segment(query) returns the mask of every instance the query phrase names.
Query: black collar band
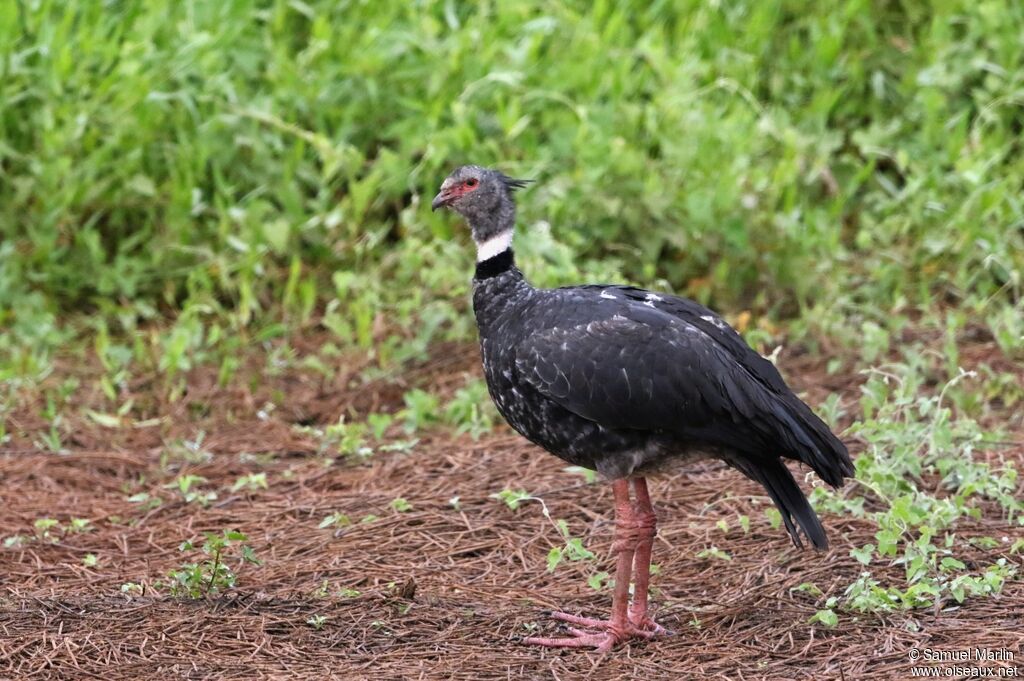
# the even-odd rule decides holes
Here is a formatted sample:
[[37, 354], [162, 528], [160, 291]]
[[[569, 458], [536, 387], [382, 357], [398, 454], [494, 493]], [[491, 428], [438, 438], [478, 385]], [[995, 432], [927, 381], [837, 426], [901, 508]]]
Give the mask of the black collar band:
[[514, 265], [514, 261], [513, 250], [510, 248], [484, 261], [477, 263], [475, 273], [475, 280], [484, 280], [501, 274], [511, 269]]

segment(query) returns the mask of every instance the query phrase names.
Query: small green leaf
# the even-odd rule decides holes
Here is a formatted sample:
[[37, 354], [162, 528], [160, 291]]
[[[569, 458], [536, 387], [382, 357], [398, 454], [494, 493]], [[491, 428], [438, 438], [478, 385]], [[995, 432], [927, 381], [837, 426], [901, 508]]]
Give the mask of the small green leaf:
[[379, 440], [383, 438], [386, 431], [395, 418], [392, 415], [383, 413], [372, 413], [367, 416], [367, 422], [375, 439]]
[[314, 629], [319, 630], [321, 629], [328, 618], [322, 615], [314, 615], [307, 619], [306, 623], [312, 626]]
[[578, 466], [570, 466], [563, 469], [566, 472], [582, 476], [586, 484], [594, 484], [597, 480], [597, 473], [596, 471]]
[[9, 536], [4, 539], [3, 546], [6, 548], [14, 548], [22, 546], [30, 541], [30, 538], [19, 534]]
[[489, 496], [503, 502], [512, 510], [516, 510], [521, 502], [531, 498], [530, 494], [524, 490], [520, 489], [513, 490], [511, 489], [505, 489], [497, 493], [493, 494]]
[[566, 543], [565, 552], [571, 561], [588, 560], [595, 558], [594, 554], [583, 546], [581, 538], [569, 538]]
[[265, 471], [241, 476], [237, 478], [231, 488], [231, 492], [237, 492], [243, 488], [247, 488], [251, 490], [264, 489], [268, 489], [268, 483]]
[[553, 572], [561, 562], [563, 554], [562, 548], [558, 547], [553, 547], [549, 552], [547, 558], [547, 568], [548, 572]]
[[978, 537], [972, 537], [968, 538], [968, 542], [974, 546], [987, 550], [995, 549], [1000, 546], [999, 541], [990, 536], [982, 536]]
[[243, 560], [249, 563], [261, 566], [262, 562], [256, 555], [254, 549], [247, 545], [242, 545], [241, 550]]
[[878, 545], [877, 549], [879, 554], [883, 556], [895, 556], [897, 551], [897, 547], [900, 536], [900, 533], [890, 530], [879, 530], [875, 535]]
[[804, 582], [790, 590], [809, 594], [815, 597], [819, 597], [823, 595], [823, 593], [819, 587], [810, 582]]
[[966, 597], [964, 582], [955, 582], [950, 585], [950, 593], [958, 603], [962, 603]]
[[324, 529], [331, 526], [340, 527], [345, 527], [351, 525], [351, 520], [347, 514], [341, 513], [331, 513], [321, 521], [318, 526], [319, 529]]
[[714, 546], [699, 552], [697, 555], [698, 558], [712, 558], [720, 560], [731, 561], [732, 557], [729, 553]]
[[291, 226], [289, 222], [282, 218], [267, 221], [262, 224], [263, 235], [267, 242], [276, 253], [283, 253], [286, 249], [291, 232]]
[[156, 194], [156, 186], [153, 180], [148, 176], [141, 174], [134, 174], [125, 184], [126, 188], [130, 189], [136, 193], [146, 197], [154, 197]]
[[390, 503], [390, 507], [394, 510], [398, 512], [406, 512], [411, 511], [413, 507], [406, 499], [402, 498], [396, 498]]
[[819, 610], [809, 619], [809, 623], [819, 623], [828, 628], [834, 628], [838, 623], [838, 617], [835, 611], [831, 609], [822, 609], [824, 610]]
[[868, 565], [871, 561], [875, 547], [874, 544], [869, 543], [858, 549], [855, 548], [850, 550], [850, 555], [863, 565]]
[[86, 415], [92, 420], [101, 426], [108, 428], [120, 428], [122, 424], [121, 420], [118, 416], [104, 413], [97, 412], [92, 410], [86, 410]]
[[570, 537], [570, 533], [567, 521], [559, 519], [555, 521], [556, 526], [560, 533], [564, 538]]
[[587, 580], [587, 585], [595, 591], [600, 591], [606, 584], [609, 580], [609, 573], [605, 571], [601, 571], [590, 576]]

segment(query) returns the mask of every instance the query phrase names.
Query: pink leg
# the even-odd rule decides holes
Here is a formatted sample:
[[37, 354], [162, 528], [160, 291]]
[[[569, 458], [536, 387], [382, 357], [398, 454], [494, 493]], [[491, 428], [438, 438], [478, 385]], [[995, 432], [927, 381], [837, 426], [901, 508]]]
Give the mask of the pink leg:
[[665, 629], [656, 623], [648, 614], [648, 595], [650, 579], [650, 567], [654, 537], [656, 533], [656, 517], [645, 478], [639, 477], [632, 480], [635, 497], [634, 520], [636, 524], [638, 537], [634, 560], [634, 596], [629, 612], [629, 620], [633, 625], [641, 630], [652, 633], [668, 633]]
[[600, 652], [607, 652], [615, 645], [634, 635], [634, 629], [628, 619], [629, 586], [636, 541], [635, 523], [630, 498], [628, 480], [622, 479], [613, 482], [616, 517], [616, 537], [612, 548], [618, 555], [611, 618], [608, 622], [558, 613], [553, 616], [557, 619], [582, 625], [600, 627], [603, 631], [593, 632], [571, 629], [572, 637], [564, 638], [531, 637], [523, 641], [528, 644], [550, 647], [569, 647], [573, 648], [594, 647]]

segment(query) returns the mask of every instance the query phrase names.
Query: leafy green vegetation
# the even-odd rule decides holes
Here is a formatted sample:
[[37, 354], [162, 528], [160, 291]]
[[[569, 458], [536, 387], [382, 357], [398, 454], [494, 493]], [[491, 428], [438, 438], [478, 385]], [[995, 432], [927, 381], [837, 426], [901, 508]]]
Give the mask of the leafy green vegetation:
[[329, 617], [322, 615], [318, 614], [310, 617], [305, 622], [310, 625], [314, 630], [320, 630], [327, 621], [328, 621]]
[[83, 518], [71, 518], [67, 524], [63, 524], [59, 519], [44, 517], [33, 521], [33, 535], [17, 534], [6, 537], [3, 542], [4, 548], [14, 548], [22, 546], [34, 541], [40, 541], [54, 543], [58, 542], [69, 535], [89, 532], [93, 529], [91, 520]]
[[[973, 537], [957, 531], [962, 522], [983, 517], [985, 503], [996, 507], [1008, 526], [1024, 526], [1024, 502], [1015, 496], [1019, 471], [1011, 460], [996, 465], [976, 460], [974, 452], [987, 441], [998, 441], [998, 434], [984, 432], [975, 419], [955, 417], [947, 402], [960, 383], [973, 378], [965, 372], [947, 383], [936, 395], [923, 394], [924, 358], [910, 354], [908, 364], [875, 369], [861, 389], [864, 418], [850, 430], [866, 440], [869, 447], [856, 458], [856, 487], [839, 493], [818, 486], [811, 497], [817, 508], [871, 520], [877, 528], [874, 541], [849, 552], [866, 569], [858, 579], [847, 586], [841, 602], [832, 597], [830, 609], [838, 602], [844, 609], [861, 612], [932, 606], [950, 598], [960, 604], [966, 597], [996, 593], [1019, 568], [1004, 556], [970, 567], [956, 556], [979, 539], [986, 539], [990, 550], [1004, 543], [989, 537]], [[875, 578], [871, 571], [878, 565], [901, 565], [905, 577], [894, 582]]]
[[[93, 335], [111, 388], [141, 366], [157, 365], [173, 392], [179, 374], [202, 361], [219, 362], [229, 374], [231, 352], [283, 322], [293, 328], [321, 322], [339, 338], [389, 361], [424, 350], [435, 339], [468, 334], [470, 322], [460, 310], [471, 256], [453, 221], [423, 208], [451, 165], [471, 159], [542, 180], [523, 197], [524, 257], [536, 279], [553, 283], [591, 272], [664, 283], [719, 306], [800, 316], [815, 332], [893, 330], [903, 312], [932, 308], [937, 296], [971, 309], [1014, 353], [1021, 350], [1020, 307], [1024, 245], [1021, 202], [1019, 33], [1024, 9], [998, 2], [894, 5], [879, 13], [873, 3], [849, 0], [840, 12], [792, 1], [693, 4], [508, 2], [454, 7], [389, 1], [362, 5], [243, 1], [106, 8], [46, 2], [6, 4], [0, 19], [4, 77], [0, 86], [0, 231], [0, 304], [6, 372], [37, 376], [52, 349], [73, 335]], [[374, 327], [380, 315], [416, 330], [413, 343], [395, 333], [381, 339]], [[174, 325], [121, 341], [171, 313]]]
[[198, 550], [207, 557], [203, 561], [187, 563], [169, 573], [165, 585], [173, 596], [196, 598], [234, 587], [237, 581], [237, 575], [228, 563], [231, 558], [237, 558], [237, 563], [261, 564], [253, 549], [246, 544], [247, 536], [240, 532], [226, 530], [220, 533], [204, 532], [205, 541], [198, 547], [191, 541], [183, 542], [178, 549], [183, 552]]

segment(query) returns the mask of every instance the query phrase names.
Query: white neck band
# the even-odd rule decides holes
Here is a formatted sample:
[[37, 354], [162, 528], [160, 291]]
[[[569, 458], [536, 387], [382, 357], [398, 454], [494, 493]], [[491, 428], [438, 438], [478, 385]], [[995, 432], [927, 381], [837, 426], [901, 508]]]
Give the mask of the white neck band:
[[482, 242], [477, 243], [477, 262], [482, 262], [494, 257], [502, 253], [510, 248], [513, 236], [513, 232], [511, 229], [498, 234]]

